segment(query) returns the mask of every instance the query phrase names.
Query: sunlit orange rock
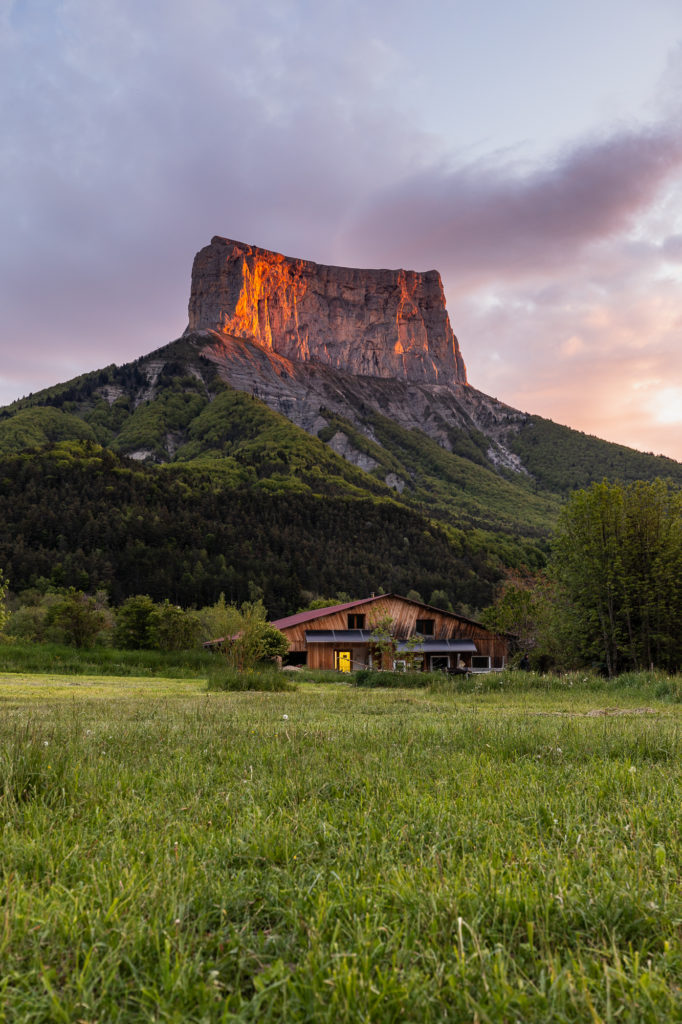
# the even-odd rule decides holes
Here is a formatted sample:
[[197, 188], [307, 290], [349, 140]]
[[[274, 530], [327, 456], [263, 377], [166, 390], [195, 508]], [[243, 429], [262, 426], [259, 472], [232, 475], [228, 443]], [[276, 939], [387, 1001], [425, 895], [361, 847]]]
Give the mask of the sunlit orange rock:
[[320, 265], [217, 236], [194, 257], [187, 333], [208, 330], [251, 341], [291, 360], [323, 363], [353, 374], [443, 384], [466, 384], [466, 369], [447, 314], [442, 283], [438, 271], [366, 270]]

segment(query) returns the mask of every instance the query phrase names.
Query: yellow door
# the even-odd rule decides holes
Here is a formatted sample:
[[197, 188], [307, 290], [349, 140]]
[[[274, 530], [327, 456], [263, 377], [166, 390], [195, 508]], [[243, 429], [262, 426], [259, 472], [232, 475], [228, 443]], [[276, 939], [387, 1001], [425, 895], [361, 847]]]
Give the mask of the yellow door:
[[351, 672], [351, 651], [339, 651], [337, 654], [337, 658], [338, 670], [342, 672]]

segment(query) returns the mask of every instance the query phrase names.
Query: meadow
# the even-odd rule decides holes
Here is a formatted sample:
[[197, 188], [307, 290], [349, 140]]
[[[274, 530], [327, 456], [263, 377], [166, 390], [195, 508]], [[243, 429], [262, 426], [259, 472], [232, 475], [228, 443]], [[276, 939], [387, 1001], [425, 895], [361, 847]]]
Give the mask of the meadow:
[[578, 675], [555, 681], [521, 674], [418, 689], [369, 689], [301, 681], [294, 692], [207, 692], [205, 678], [0, 673], [0, 1020], [30, 1022], [161, 1021], [424, 1022], [657, 1021], [682, 1018], [682, 896], [680, 892], [682, 769], [680, 679], [638, 676], [615, 682]]

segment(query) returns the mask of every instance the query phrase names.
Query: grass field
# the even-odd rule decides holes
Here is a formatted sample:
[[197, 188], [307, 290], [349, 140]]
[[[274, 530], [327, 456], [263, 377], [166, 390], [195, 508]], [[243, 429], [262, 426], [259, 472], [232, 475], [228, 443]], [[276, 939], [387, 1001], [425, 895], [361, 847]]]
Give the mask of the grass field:
[[504, 685], [471, 690], [364, 690], [336, 684], [302, 684], [292, 693], [207, 693], [202, 679], [148, 679], [0, 674], [0, 1020], [9, 1022], [224, 1021], [404, 1022], [655, 1021], [682, 1019], [682, 921], [680, 812], [682, 797], [682, 713], [677, 684], [658, 679], [621, 685], [577, 679], [569, 686]]

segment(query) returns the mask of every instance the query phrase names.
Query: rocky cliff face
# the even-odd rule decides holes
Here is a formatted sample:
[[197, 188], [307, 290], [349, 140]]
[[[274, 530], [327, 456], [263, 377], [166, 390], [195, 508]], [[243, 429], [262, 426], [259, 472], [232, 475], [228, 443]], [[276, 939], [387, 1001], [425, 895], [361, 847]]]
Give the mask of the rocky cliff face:
[[440, 275], [435, 270], [422, 273], [400, 270], [363, 270], [319, 265], [216, 236], [194, 259], [187, 334], [208, 331], [247, 340], [290, 360], [324, 364], [357, 375], [443, 385], [466, 384], [466, 369], [448, 317]]

